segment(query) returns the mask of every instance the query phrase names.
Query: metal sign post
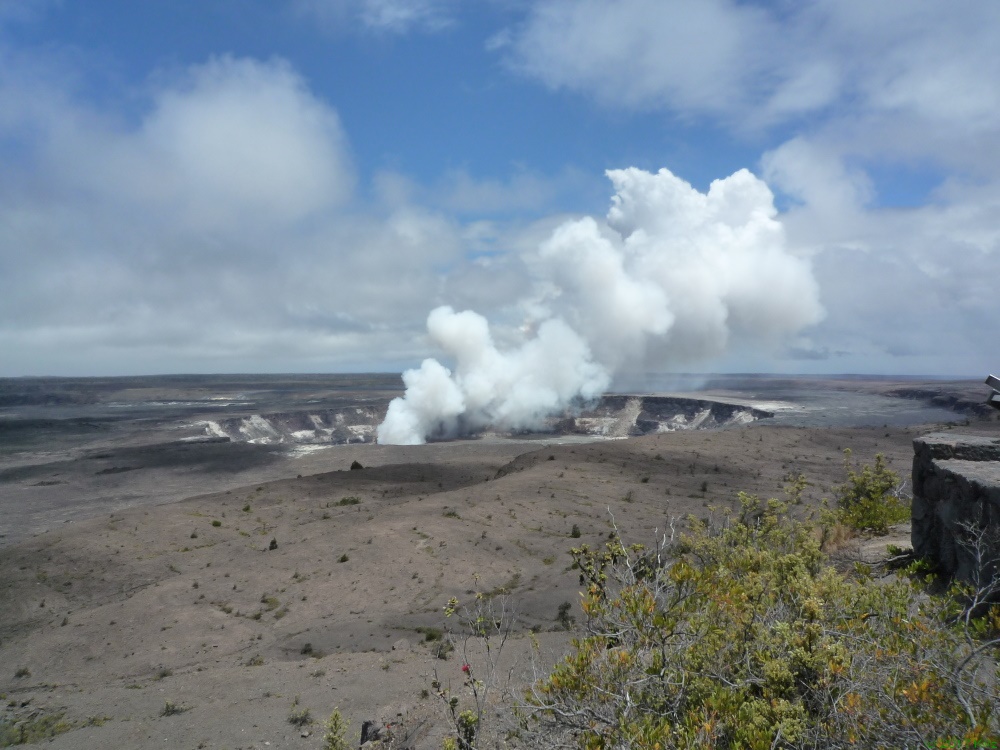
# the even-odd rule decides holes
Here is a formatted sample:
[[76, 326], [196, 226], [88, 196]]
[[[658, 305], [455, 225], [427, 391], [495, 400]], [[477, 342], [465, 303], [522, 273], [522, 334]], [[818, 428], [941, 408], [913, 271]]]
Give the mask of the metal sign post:
[[991, 374], [986, 379], [985, 383], [990, 386], [993, 390], [992, 394], [987, 398], [987, 403], [995, 408], [1000, 409], [1000, 379]]

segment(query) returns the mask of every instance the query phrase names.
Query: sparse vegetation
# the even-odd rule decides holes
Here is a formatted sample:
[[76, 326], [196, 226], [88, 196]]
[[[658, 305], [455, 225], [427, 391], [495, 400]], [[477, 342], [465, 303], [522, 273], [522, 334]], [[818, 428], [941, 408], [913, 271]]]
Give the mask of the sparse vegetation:
[[347, 496], [349, 497], [344, 497], [335, 504], [338, 506], [351, 506], [360, 504], [361, 502], [360, 498], [353, 496]]
[[574, 523], [571, 530], [570, 537], [576, 539], [581, 537], [581, 531], [579, 525]]
[[506, 582], [488, 591], [480, 592], [477, 596], [482, 599], [488, 599], [502, 596], [510, 594], [520, 585], [521, 579], [521, 574], [515, 571]]
[[222, 523], [220, 520], [216, 519], [211, 521], [211, 525], [216, 528], [221, 527]]

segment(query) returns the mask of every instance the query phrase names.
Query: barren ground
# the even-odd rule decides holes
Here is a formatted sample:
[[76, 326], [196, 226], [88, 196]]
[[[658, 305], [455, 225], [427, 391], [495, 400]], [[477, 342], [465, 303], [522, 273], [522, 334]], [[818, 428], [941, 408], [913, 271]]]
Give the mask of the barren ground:
[[[633, 439], [556, 445], [539, 442], [457, 442], [415, 447], [364, 445], [338, 447], [292, 459], [255, 464], [227, 476], [209, 468], [170, 470], [169, 455], [142, 480], [151, 486], [189, 488], [203, 475], [206, 493], [63, 524], [0, 549], [0, 717], [60, 714], [76, 728], [51, 740], [52, 748], [320, 748], [319, 724], [300, 729], [288, 722], [290, 712], [307, 708], [319, 722], [337, 705], [352, 721], [353, 742], [364, 719], [392, 722], [401, 714], [429, 717], [420, 747], [439, 747], [443, 713], [429, 689], [435, 669], [444, 682], [461, 682], [461, 656], [438, 660], [420, 628], [444, 626], [442, 608], [452, 595], [467, 604], [475, 591], [509, 590], [520, 611], [518, 633], [505, 655], [519, 678], [529, 675], [528, 629], [538, 630], [543, 662], [563, 652], [570, 635], [555, 622], [560, 603], [571, 602], [577, 617], [578, 581], [567, 550], [582, 543], [602, 544], [614, 520], [626, 541], [648, 541], [673, 518], [708, 514], [710, 505], [733, 505], [737, 491], [780, 497], [786, 475], [802, 471], [811, 482], [802, 511], [813, 507], [843, 479], [842, 450], [849, 447], [862, 462], [884, 452], [892, 467], [908, 478], [914, 437], [935, 427], [800, 428], [760, 425], [720, 431], [668, 433]], [[51, 466], [4, 485], [4, 492], [27, 491], [41, 481], [65, 481], [68, 499], [76, 483], [118, 475], [90, 473], [50, 480]], [[1000, 422], [976, 422], [961, 431], [1000, 434]], [[887, 540], [867, 543], [867, 554], [878, 554]], [[98, 460], [122, 468], [129, 462], [117, 456]], [[185, 710], [162, 716], [167, 701]], [[366, 468], [348, 470], [355, 459]]]

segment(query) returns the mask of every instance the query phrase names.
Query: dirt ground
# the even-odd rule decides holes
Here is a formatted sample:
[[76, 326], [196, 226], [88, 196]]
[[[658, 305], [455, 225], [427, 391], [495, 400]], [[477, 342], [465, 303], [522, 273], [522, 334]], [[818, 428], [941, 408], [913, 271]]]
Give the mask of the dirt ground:
[[[429, 681], [461, 684], [462, 654], [437, 659], [433, 628], [446, 627], [442, 609], [451, 596], [470, 604], [474, 592], [508, 590], [519, 611], [517, 633], [504, 656], [517, 679], [530, 677], [529, 628], [538, 632], [540, 668], [564, 651], [570, 636], [557, 621], [559, 605], [567, 601], [578, 620], [578, 576], [570, 567], [569, 548], [584, 543], [600, 545], [614, 522], [626, 541], [649, 541], [673, 518], [709, 514], [709, 506], [733, 505], [738, 491], [780, 498], [787, 474], [802, 472], [810, 481], [802, 510], [814, 507], [844, 478], [843, 448], [865, 463], [882, 451], [893, 469], [909, 477], [913, 438], [931, 427], [814, 429], [758, 425], [721, 431], [679, 432], [632, 439], [570, 444], [462, 442], [411, 447], [360, 445], [317, 452], [283, 464], [278, 477], [168, 503], [142, 506], [60, 526], [0, 550], [0, 716], [60, 716], [75, 727], [46, 744], [53, 748], [320, 748], [320, 723], [336, 705], [352, 722], [350, 740], [357, 741], [363, 720], [428, 719], [418, 747], [439, 747], [444, 717]], [[983, 422], [955, 430], [998, 434], [1000, 422]], [[293, 725], [289, 718], [307, 709], [316, 724]], [[867, 554], [878, 554], [883, 540], [869, 543]]]

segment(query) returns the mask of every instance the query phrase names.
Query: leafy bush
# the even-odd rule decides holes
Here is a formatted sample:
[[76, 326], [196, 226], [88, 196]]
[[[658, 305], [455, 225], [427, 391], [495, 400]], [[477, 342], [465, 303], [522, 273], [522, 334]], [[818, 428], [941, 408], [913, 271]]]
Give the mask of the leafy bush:
[[[586, 586], [582, 602], [587, 635], [574, 641], [571, 654], [528, 691], [524, 738], [533, 747], [626, 748], [765, 748], [932, 747], [935, 742], [975, 743], [1000, 734], [1000, 701], [995, 654], [1000, 642], [978, 642], [957, 611], [932, 603], [908, 580], [876, 581], [863, 569], [848, 576], [835, 570], [822, 553], [815, 525], [790, 519], [787, 504], [741, 494], [739, 515], [705, 521], [692, 519], [689, 533], [665, 537], [650, 550], [640, 545], [625, 546], [616, 534], [600, 550], [582, 546], [571, 551]], [[875, 469], [855, 475], [866, 486], [890, 488], [884, 464], [877, 459]]]
[[888, 533], [889, 526], [910, 519], [910, 506], [901, 497], [901, 481], [898, 474], [887, 467], [883, 453], [876, 454], [874, 467], [865, 464], [859, 473], [850, 464], [851, 450], [845, 449], [845, 466], [848, 477], [846, 482], [837, 488], [837, 502], [842, 521], [853, 530], [882, 535]]

